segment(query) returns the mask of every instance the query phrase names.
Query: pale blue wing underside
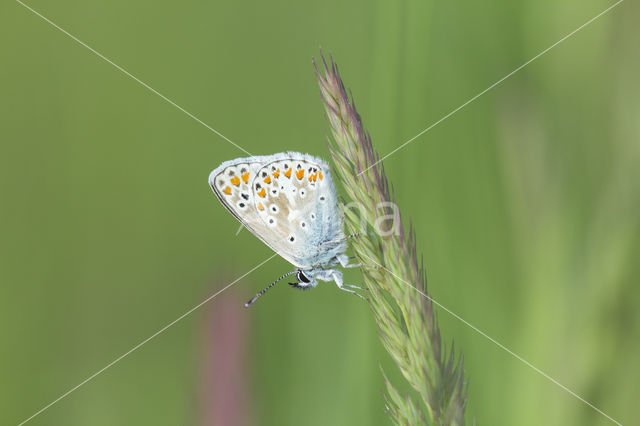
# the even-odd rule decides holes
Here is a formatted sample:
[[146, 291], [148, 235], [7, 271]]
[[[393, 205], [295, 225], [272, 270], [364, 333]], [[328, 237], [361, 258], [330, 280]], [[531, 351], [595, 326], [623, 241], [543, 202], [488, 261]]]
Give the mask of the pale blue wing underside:
[[298, 268], [308, 268], [325, 264], [346, 250], [341, 216], [338, 209], [336, 192], [332, 181], [329, 167], [322, 159], [301, 153], [288, 152], [267, 156], [260, 156], [238, 159], [226, 162], [211, 173], [209, 181], [214, 191], [225, 207], [254, 234], [281, 256]]

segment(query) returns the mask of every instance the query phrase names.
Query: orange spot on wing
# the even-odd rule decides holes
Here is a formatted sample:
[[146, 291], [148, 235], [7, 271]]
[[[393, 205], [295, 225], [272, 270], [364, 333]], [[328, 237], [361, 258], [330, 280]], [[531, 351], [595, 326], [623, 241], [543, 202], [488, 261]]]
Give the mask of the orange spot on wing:
[[262, 203], [259, 203], [257, 207], [259, 211], [260, 210], [264, 210], [264, 207]]
[[274, 178], [278, 178], [280, 173], [280, 169], [278, 169], [272, 174]]
[[317, 172], [319, 173], [319, 179], [321, 180], [323, 179], [323, 175], [321, 171]]
[[290, 178], [292, 172], [292, 168], [290, 168], [286, 170], [285, 173], [284, 173], [287, 178]]
[[242, 180], [245, 182], [243, 183], [248, 183], [249, 178], [250, 174], [248, 171], [247, 173], [246, 173], [242, 175]]
[[262, 188], [257, 194], [261, 197], [265, 198], [264, 197], [266, 196], [266, 192], [265, 188]]
[[238, 186], [240, 183], [240, 178], [239, 178], [236, 176], [235, 176], [231, 178], [230, 181], [233, 185]]
[[224, 188], [223, 192], [228, 195], [232, 194], [231, 193], [231, 189], [228, 185], [226, 188]]
[[299, 180], [301, 180], [303, 178], [304, 174], [304, 169], [299, 169], [301, 170], [296, 171], [296, 175]]
[[269, 176], [267, 176], [264, 180], [265, 183], [269, 184], [271, 181], [271, 177]]
[[317, 178], [317, 173], [313, 173], [315, 174], [311, 174], [308, 179], [310, 183], [311, 182], [313, 181], [315, 182]]

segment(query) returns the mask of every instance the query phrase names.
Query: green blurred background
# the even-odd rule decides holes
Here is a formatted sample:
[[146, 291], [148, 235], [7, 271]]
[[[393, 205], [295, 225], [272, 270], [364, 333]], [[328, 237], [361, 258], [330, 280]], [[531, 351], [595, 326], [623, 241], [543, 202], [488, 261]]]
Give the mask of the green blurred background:
[[[272, 254], [246, 230], [234, 237], [238, 224], [220, 205], [207, 185], [207, 174], [221, 162], [244, 154], [14, 1], [0, 5], [2, 66], [0, 70], [0, 187], [0, 424], [17, 424]], [[640, 374], [639, 256], [640, 246], [640, 72], [638, 4], [628, 0], [384, 162], [404, 216], [414, 221], [434, 298], [623, 424], [637, 423]], [[379, 152], [387, 153], [612, 4], [607, 1], [323, 1], [111, 2], [31, 0], [28, 4], [254, 154], [295, 150], [327, 157], [325, 121], [311, 62], [321, 47], [335, 57]], [[330, 425], [387, 425], [379, 363], [394, 374], [366, 305], [327, 284], [304, 294], [279, 285], [249, 311], [241, 303], [290, 267], [275, 258], [31, 421], [32, 425], [185, 425], [189, 424]], [[485, 425], [614, 424], [442, 310], [436, 309], [444, 340], [463, 353], [469, 386], [467, 420]], [[359, 283], [358, 271], [347, 274], [348, 282]]]

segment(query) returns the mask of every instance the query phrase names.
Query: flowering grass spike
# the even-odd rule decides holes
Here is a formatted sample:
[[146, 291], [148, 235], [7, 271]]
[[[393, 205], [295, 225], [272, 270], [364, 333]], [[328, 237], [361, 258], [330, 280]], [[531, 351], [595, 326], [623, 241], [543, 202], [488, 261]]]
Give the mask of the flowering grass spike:
[[331, 134], [329, 145], [335, 165], [335, 174], [342, 183], [349, 198], [361, 207], [357, 210], [344, 208], [345, 222], [349, 232], [356, 235], [351, 246], [359, 263], [379, 267], [362, 269], [372, 311], [378, 326], [380, 339], [411, 388], [401, 392], [385, 375], [387, 411], [396, 424], [463, 425], [467, 393], [461, 358], [456, 358], [453, 344], [450, 351], [443, 350], [438, 325], [433, 313], [433, 305], [427, 295], [425, 271], [418, 261], [415, 235], [411, 227], [408, 233], [404, 232], [399, 211], [393, 209], [395, 232], [384, 232], [379, 221], [380, 209], [387, 210], [394, 200], [383, 166], [377, 162], [379, 157], [373, 147], [369, 133], [364, 128], [352, 97], [348, 96], [336, 65], [332, 59], [329, 65], [323, 56], [321, 67], [314, 63]]

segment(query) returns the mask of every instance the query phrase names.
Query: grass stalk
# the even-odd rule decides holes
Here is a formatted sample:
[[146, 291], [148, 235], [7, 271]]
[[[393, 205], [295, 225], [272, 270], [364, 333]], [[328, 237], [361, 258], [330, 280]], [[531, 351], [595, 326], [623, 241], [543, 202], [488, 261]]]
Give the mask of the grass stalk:
[[344, 208], [345, 223], [349, 232], [356, 235], [352, 240], [352, 249], [358, 261], [364, 265], [379, 265], [379, 268], [362, 268], [370, 306], [379, 330], [381, 342], [392, 358], [407, 382], [400, 385], [391, 382], [383, 372], [386, 388], [387, 412], [396, 424], [463, 425], [467, 391], [464, 379], [462, 357], [456, 357], [453, 344], [448, 352], [442, 348], [441, 337], [431, 301], [417, 290], [427, 294], [425, 270], [417, 255], [415, 234], [411, 225], [406, 233], [382, 164], [377, 164], [379, 157], [356, 109], [353, 97], [347, 94], [336, 64], [331, 59], [329, 64], [323, 56], [321, 66], [314, 62], [324, 106], [330, 127], [329, 147], [335, 165], [334, 174], [342, 183], [347, 195], [359, 208]]

